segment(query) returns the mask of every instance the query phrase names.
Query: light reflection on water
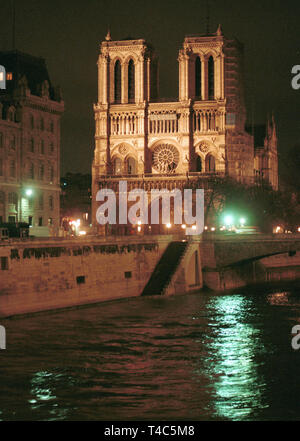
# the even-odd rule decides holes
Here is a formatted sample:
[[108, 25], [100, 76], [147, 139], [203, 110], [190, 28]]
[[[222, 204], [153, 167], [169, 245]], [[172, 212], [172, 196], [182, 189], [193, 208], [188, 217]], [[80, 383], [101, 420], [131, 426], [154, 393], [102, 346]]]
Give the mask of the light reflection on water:
[[174, 297], [137, 298], [80, 309], [5, 321], [7, 333], [7, 349], [0, 352], [0, 419], [5, 420], [214, 420], [295, 419], [300, 418], [298, 375], [300, 367], [300, 353], [291, 349], [291, 328], [300, 318], [300, 294], [293, 292], [284, 291], [271, 294], [252, 293], [233, 295], [196, 294]]
[[217, 415], [234, 420], [247, 419], [253, 411], [268, 406], [263, 401], [262, 391], [265, 384], [263, 379], [259, 375], [255, 358], [258, 350], [267, 355], [261, 337], [259, 328], [246, 322], [253, 309], [252, 300], [241, 296], [224, 296], [212, 299], [209, 305], [215, 312], [218, 324], [213, 330], [211, 341], [207, 344], [208, 352], [212, 355], [208, 357], [210, 365], [208, 371], [215, 390], [214, 404]]

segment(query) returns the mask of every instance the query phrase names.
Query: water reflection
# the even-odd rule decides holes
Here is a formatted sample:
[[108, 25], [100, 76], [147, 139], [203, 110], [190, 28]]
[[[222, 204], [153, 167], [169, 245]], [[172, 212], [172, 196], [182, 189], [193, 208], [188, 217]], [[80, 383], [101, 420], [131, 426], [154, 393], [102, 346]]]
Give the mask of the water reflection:
[[260, 409], [264, 408], [263, 392], [265, 385], [264, 379], [258, 372], [259, 363], [256, 356], [265, 351], [259, 327], [255, 326], [249, 319], [255, 309], [252, 300], [239, 296], [222, 296], [211, 299], [209, 306], [215, 319], [215, 324], [212, 328], [210, 338], [207, 342], [207, 350], [208, 354], [206, 366], [208, 375], [215, 391], [213, 399], [216, 416], [222, 418], [233, 420], [247, 419]]
[[0, 353], [0, 420], [6, 420], [170, 420], [244, 420], [267, 419], [299, 419], [299, 387], [300, 351], [294, 351], [291, 346], [291, 328], [300, 318], [300, 301], [298, 292], [259, 293], [253, 290], [245, 295], [218, 295], [206, 293], [162, 298], [139, 298], [105, 304], [82, 309], [6, 322], [9, 339], [7, 350]]

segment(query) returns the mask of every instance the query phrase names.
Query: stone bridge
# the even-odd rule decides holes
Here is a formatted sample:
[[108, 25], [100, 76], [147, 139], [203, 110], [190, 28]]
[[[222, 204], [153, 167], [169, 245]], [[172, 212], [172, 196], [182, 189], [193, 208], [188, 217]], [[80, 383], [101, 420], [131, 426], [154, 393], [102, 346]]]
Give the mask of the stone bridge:
[[289, 278], [300, 278], [300, 235], [264, 235], [260, 234], [250, 235], [241, 235], [233, 234], [231, 235], [208, 235], [203, 237], [201, 244], [201, 259], [204, 285], [214, 289], [226, 289], [244, 285], [250, 283]]

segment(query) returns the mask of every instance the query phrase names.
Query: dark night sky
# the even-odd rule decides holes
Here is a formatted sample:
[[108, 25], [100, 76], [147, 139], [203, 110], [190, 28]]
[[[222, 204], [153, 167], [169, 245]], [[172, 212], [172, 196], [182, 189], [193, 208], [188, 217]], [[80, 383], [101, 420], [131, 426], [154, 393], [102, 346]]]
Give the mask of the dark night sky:
[[[178, 50], [186, 34], [204, 33], [206, 28], [206, 1], [196, 0], [80, 0], [16, 0], [16, 47], [21, 51], [45, 58], [52, 83], [61, 86], [65, 103], [65, 112], [61, 126], [62, 135], [61, 150], [62, 172], [90, 172], [93, 150], [94, 121], [92, 107], [97, 98], [97, 68], [98, 46], [105, 36], [109, 24], [113, 41], [127, 37], [144, 38], [154, 45], [160, 60], [160, 92], [163, 97], [176, 97], [178, 93]], [[215, 31], [220, 22], [225, 35], [237, 37], [245, 46], [246, 97], [250, 116], [250, 105], [254, 100], [254, 115], [256, 123], [264, 123], [268, 112], [274, 111], [279, 133], [279, 152], [284, 156], [290, 147], [300, 141], [300, 92], [291, 88], [291, 70], [293, 65], [300, 64], [300, 36], [299, 32], [300, 0], [264, 0], [260, 1], [222, 0], [211, 0], [210, 13], [211, 31]], [[0, 50], [12, 49], [11, 0], [2, 0], [0, 23]]]

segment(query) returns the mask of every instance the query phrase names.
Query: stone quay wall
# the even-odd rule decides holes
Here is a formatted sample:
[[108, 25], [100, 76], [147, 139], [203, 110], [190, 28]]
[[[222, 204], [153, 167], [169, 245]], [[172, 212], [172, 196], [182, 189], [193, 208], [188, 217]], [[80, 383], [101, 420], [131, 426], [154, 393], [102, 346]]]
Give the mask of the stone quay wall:
[[0, 317], [4, 317], [41, 311], [131, 297], [140, 295], [151, 274], [169, 242], [173, 240], [172, 236], [146, 236], [140, 237], [73, 239], [40, 239], [9, 242], [0, 244]]

